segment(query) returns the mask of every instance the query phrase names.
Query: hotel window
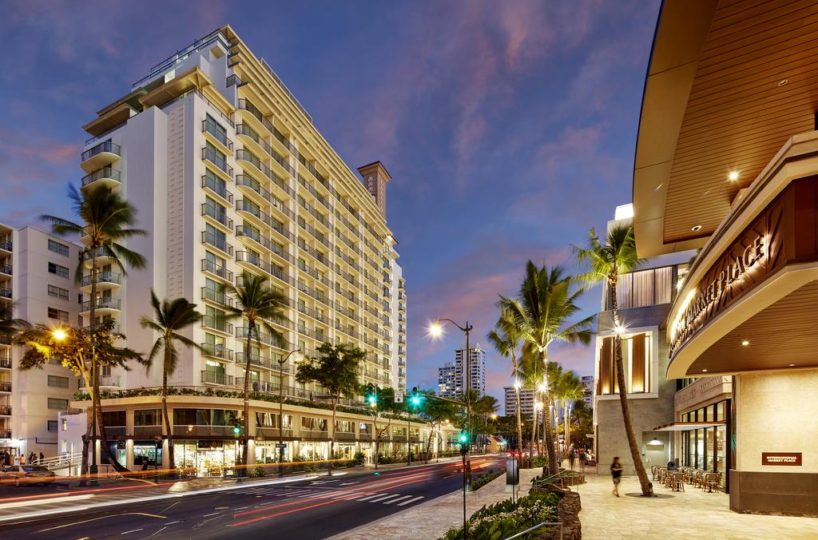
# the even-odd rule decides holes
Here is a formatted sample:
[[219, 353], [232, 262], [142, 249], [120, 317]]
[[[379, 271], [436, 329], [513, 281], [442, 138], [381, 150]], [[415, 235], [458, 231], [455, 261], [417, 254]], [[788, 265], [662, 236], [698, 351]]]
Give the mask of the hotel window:
[[[623, 364], [626, 375], [627, 390], [629, 394], [650, 393], [652, 376], [651, 355], [652, 340], [651, 333], [640, 333], [623, 338], [622, 343]], [[604, 337], [599, 352], [599, 370], [597, 395], [611, 395], [618, 394], [619, 390], [615, 358], [614, 337]]]
[[219, 141], [226, 146], [228, 146], [228, 142], [226, 129], [217, 122], [217, 121], [207, 113], [206, 118], [206, 125], [207, 131], [211, 133]]
[[69, 300], [69, 291], [63, 288], [51, 285], [48, 285], [47, 290], [49, 296], [57, 298], [64, 300]]
[[69, 278], [69, 268], [49, 262], [48, 265], [48, 272], [59, 276], [65, 278]]
[[63, 256], [68, 257], [69, 255], [69, 248], [68, 246], [48, 238], [48, 250], [54, 252]]
[[56, 320], [66, 324], [69, 322], [69, 312], [63, 311], [48, 306], [47, 310], [47, 314], [48, 318]]
[[58, 430], [58, 424], [57, 420], [48, 420], [47, 423], [47, 431], [50, 432], [57, 432]]
[[69, 388], [69, 377], [64, 377], [52, 375], [48, 375], [47, 382], [48, 387], [63, 388]]
[[66, 399], [48, 398], [47, 405], [48, 409], [63, 410], [68, 410], [68, 400]]
[[221, 152], [208, 141], [205, 148], [204, 154], [204, 158], [209, 160], [222, 170], [226, 172], [227, 170], [227, 164], [226, 155]]

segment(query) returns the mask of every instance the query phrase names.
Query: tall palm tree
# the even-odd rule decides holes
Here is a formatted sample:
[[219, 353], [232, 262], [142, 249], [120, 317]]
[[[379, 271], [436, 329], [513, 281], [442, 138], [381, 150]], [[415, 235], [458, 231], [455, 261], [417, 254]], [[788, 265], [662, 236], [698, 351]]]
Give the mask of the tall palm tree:
[[147, 369], [149, 370], [160, 350], [164, 351], [162, 370], [162, 405], [166, 436], [168, 443], [169, 465], [171, 469], [175, 468], [174, 461], [173, 434], [167, 406], [167, 399], [168, 377], [173, 375], [177, 367], [178, 355], [175, 343], [178, 342], [189, 348], [201, 350], [201, 346], [190, 339], [180, 334], [179, 332], [201, 320], [202, 316], [196, 309], [196, 305], [183, 298], [178, 298], [171, 300], [165, 299], [161, 303], [153, 290], [151, 290], [151, 301], [154, 311], [154, 320], [144, 315], [140, 320], [140, 325], [159, 333], [147, 359]]
[[287, 297], [282, 293], [270, 287], [268, 283], [268, 278], [247, 272], [243, 272], [240, 276], [240, 286], [229, 285], [229, 290], [236, 297], [237, 305], [232, 311], [231, 317], [243, 317], [246, 321], [246, 338], [244, 355], [245, 361], [243, 393], [243, 449], [241, 463], [247, 466], [248, 460], [249, 410], [249, 396], [250, 384], [252, 343], [254, 338], [257, 343], [261, 342], [260, 329], [264, 329], [278, 345], [283, 346], [286, 341], [283, 335], [271, 325], [270, 321], [276, 320], [281, 321], [286, 320], [285, 308], [288, 304]]
[[488, 338], [500, 355], [511, 359], [512, 367], [512, 375], [514, 379], [516, 414], [516, 426], [518, 450], [521, 452], [523, 443], [522, 434], [522, 427], [520, 393], [520, 388], [521, 384], [519, 370], [517, 354], [518, 349], [522, 340], [512, 315], [506, 310], [501, 310], [501, 314], [494, 330], [488, 333]]
[[574, 402], [583, 398], [585, 389], [580, 378], [572, 371], [565, 371], [561, 375], [556, 384], [556, 390], [555, 395], [562, 403], [564, 424], [563, 428], [564, 438], [564, 448], [567, 450], [570, 446], [570, 423], [571, 409]]
[[[501, 306], [510, 311], [526, 342], [526, 347], [537, 356], [543, 374], [547, 373], [549, 346], [556, 342], [590, 343], [592, 332], [591, 328], [593, 317], [589, 317], [574, 323], [567, 322], [581, 310], [577, 302], [584, 289], [577, 286], [575, 278], [566, 275], [560, 266], [539, 268], [531, 261], [527, 262], [525, 276], [516, 299], [501, 297]], [[548, 459], [548, 474], [557, 475], [559, 471], [551, 428], [551, 420], [547, 410], [543, 410], [544, 437]], [[548, 381], [544, 379], [547, 404], [548, 400]]]
[[640, 448], [637, 443], [630, 414], [627, 393], [621, 390], [627, 389], [624, 372], [622, 346], [622, 332], [623, 326], [618, 306], [617, 287], [619, 277], [634, 270], [641, 262], [637, 255], [635, 238], [632, 225], [612, 227], [603, 243], [593, 228], [589, 232], [587, 248], [573, 247], [578, 261], [587, 265], [588, 271], [580, 277], [590, 284], [602, 282], [606, 285], [607, 307], [611, 311], [614, 328], [614, 342], [616, 371], [620, 402], [626, 434], [632, 459], [638, 476], [643, 496], [650, 496], [650, 483], [640, 453]]
[[145, 268], [146, 259], [140, 254], [125, 247], [122, 242], [130, 238], [147, 234], [144, 230], [132, 228], [137, 219], [134, 207], [109, 187], [102, 185], [81, 191], [69, 184], [69, 197], [80, 221], [76, 222], [51, 215], [42, 215], [41, 219], [50, 223], [55, 234], [63, 236], [79, 236], [85, 247], [81, 250], [75, 277], [77, 283], [82, 283], [84, 267], [90, 262], [90, 276], [91, 294], [89, 299], [90, 325], [92, 338], [91, 357], [92, 389], [92, 409], [95, 416], [97, 425], [105, 443], [101, 447], [116, 469], [118, 464], [108, 447], [101, 411], [99, 391], [99, 364], [95, 346], [93, 346], [96, 325], [98, 257], [102, 254], [112, 259], [113, 263], [120, 269], [123, 275], [127, 274], [125, 265], [135, 269]]

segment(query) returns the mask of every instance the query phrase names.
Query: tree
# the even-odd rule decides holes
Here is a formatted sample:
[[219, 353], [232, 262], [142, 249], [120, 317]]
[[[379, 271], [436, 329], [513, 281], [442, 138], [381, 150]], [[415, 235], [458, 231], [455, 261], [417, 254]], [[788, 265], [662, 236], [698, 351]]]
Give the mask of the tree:
[[332, 407], [332, 417], [330, 433], [330, 458], [328, 471], [331, 476], [334, 454], [334, 449], [336, 437], [336, 412], [338, 401], [341, 397], [352, 397], [360, 387], [358, 376], [359, 365], [366, 357], [366, 352], [350, 344], [333, 345], [325, 342], [318, 347], [319, 358], [315, 359], [307, 359], [299, 364], [296, 376], [297, 381], [301, 383], [315, 382], [327, 391]]
[[[361, 391], [372, 391], [375, 395], [375, 403], [369, 406], [375, 415], [374, 427], [375, 435], [375, 451], [374, 464], [376, 469], [378, 468], [380, 451], [380, 442], [383, 435], [388, 434], [391, 427], [392, 415], [402, 410], [401, 404], [395, 402], [395, 396], [394, 389], [388, 387], [386, 388], [373, 388], [365, 390], [362, 387]], [[388, 414], [387, 418], [388, 420], [386, 425], [379, 429], [378, 422], [381, 418], [381, 413]]]
[[570, 423], [571, 411], [573, 403], [578, 400], [582, 400], [585, 392], [585, 388], [580, 378], [572, 371], [563, 371], [555, 385], [555, 397], [562, 402], [564, 426], [564, 447], [567, 451], [571, 444], [571, 434]]
[[0, 309], [0, 339], [0, 343], [5, 342], [9, 343], [14, 340], [15, 336], [21, 331], [31, 326], [26, 320], [13, 318], [12, 308], [4, 307]]
[[579, 263], [587, 265], [588, 271], [580, 277], [589, 284], [604, 283], [606, 287], [607, 307], [612, 313], [614, 337], [615, 363], [620, 402], [624, 425], [631, 455], [640, 484], [643, 496], [650, 496], [650, 483], [640, 453], [640, 448], [637, 443], [630, 414], [625, 381], [622, 348], [622, 335], [624, 327], [618, 307], [617, 286], [619, 277], [634, 270], [641, 262], [637, 255], [633, 229], [631, 225], [613, 227], [603, 242], [593, 228], [589, 231], [587, 248], [573, 247]]
[[230, 285], [229, 290], [236, 298], [238, 307], [232, 309], [230, 317], [243, 317], [246, 321], [245, 333], [246, 337], [244, 356], [245, 362], [243, 393], [243, 434], [244, 432], [241, 463], [247, 465], [248, 461], [249, 407], [249, 397], [252, 351], [252, 340], [255, 339], [257, 343], [261, 342], [260, 333], [260, 327], [269, 332], [270, 340], [281, 346], [286, 346], [286, 341], [283, 335], [271, 325], [270, 321], [286, 321], [285, 309], [288, 304], [286, 296], [281, 292], [272, 288], [268, 284], [268, 278], [251, 273], [243, 272], [240, 276], [241, 286]]
[[[75, 277], [77, 283], [83, 283], [86, 278], [90, 281], [91, 291], [89, 302], [89, 325], [91, 332], [90, 362], [91, 366], [92, 398], [92, 414], [96, 417], [100, 432], [104, 440], [103, 448], [109, 459], [115, 468], [122, 468], [108, 449], [102, 415], [99, 392], [99, 365], [95, 342], [95, 336], [97, 299], [97, 288], [99, 267], [97, 260], [101, 254], [109, 258], [126, 275], [125, 264], [135, 269], [145, 268], [146, 259], [140, 254], [125, 247], [122, 242], [130, 238], [147, 234], [144, 230], [132, 228], [136, 218], [136, 211], [129, 203], [109, 187], [103, 185], [80, 191], [73, 185], [69, 185], [69, 197], [81, 222], [75, 222], [51, 215], [44, 215], [40, 218], [51, 224], [53, 233], [62, 236], [79, 236], [85, 247], [81, 250]], [[84, 269], [90, 261], [90, 276], [83, 276]]]
[[152, 289], [151, 294], [151, 301], [154, 311], [154, 320], [144, 315], [140, 321], [140, 326], [150, 329], [160, 334], [153, 346], [146, 361], [147, 369], [151, 367], [160, 350], [164, 351], [162, 369], [162, 408], [168, 446], [169, 462], [170, 469], [174, 469], [173, 429], [169, 416], [167, 402], [168, 377], [173, 375], [177, 367], [178, 355], [175, 343], [178, 342], [189, 348], [201, 349], [200, 345], [178, 332], [200, 321], [202, 316], [196, 309], [196, 305], [191, 303], [186, 298], [178, 298], [171, 300], [165, 299], [161, 303]]
[[[144, 365], [144, 360], [139, 353], [126, 347], [120, 347], [115, 344], [125, 339], [124, 335], [114, 331], [115, 327], [114, 321], [104, 320], [93, 331], [89, 328], [63, 327], [64, 338], [56, 339], [54, 329], [42, 324], [28, 325], [16, 335], [15, 342], [26, 347], [18, 368], [24, 370], [40, 368], [52, 359], [58, 359], [62, 365], [82, 380], [86, 394], [93, 398], [93, 379], [90, 359], [95, 356], [98, 367], [120, 368], [130, 370], [130, 362], [135, 361]], [[87, 417], [86, 435], [83, 440], [83, 455], [87, 457], [92, 431], [91, 414]], [[103, 444], [102, 449], [111, 460], [112, 465], [120, 471], [127, 470], [113, 459], [107, 444]], [[83, 475], [87, 472], [88, 462], [83, 458]], [[100, 425], [102, 436], [106, 440], [104, 426]]]
[[520, 390], [521, 385], [518, 362], [517, 352], [522, 340], [513, 316], [507, 309], [501, 309], [501, 313], [495, 329], [488, 333], [488, 338], [498, 352], [501, 356], [510, 358], [512, 363], [512, 375], [514, 379], [516, 414], [516, 427], [518, 450], [522, 453], [522, 422], [521, 413]]
[[[500, 303], [502, 308], [509, 310], [526, 342], [525, 347], [538, 356], [540, 366], [545, 374], [548, 364], [548, 347], [555, 342], [590, 343], [593, 317], [589, 317], [574, 323], [567, 323], [580, 309], [576, 302], [583, 291], [573, 277], [564, 275], [564, 270], [560, 266], [539, 268], [531, 261], [527, 262], [525, 276], [516, 299], [501, 297]], [[550, 415], [544, 410], [544, 437], [548, 459], [548, 474], [556, 475], [559, 471], [551, 428]], [[546, 394], [548, 393], [548, 381], [544, 381]]]
[[593, 423], [593, 412], [583, 400], [577, 400], [571, 412], [572, 437], [578, 447], [587, 448], [592, 448], [592, 442], [587, 436], [594, 433]]
[[[456, 422], [458, 417], [458, 412], [456, 406], [452, 402], [440, 399], [435, 395], [434, 391], [424, 391], [425, 403], [422, 412], [419, 414], [429, 423], [430, 429], [427, 441], [427, 447], [426, 454], [428, 463], [428, 457], [432, 452], [432, 442], [433, 438], [440, 438], [440, 431], [444, 422]], [[439, 446], [440, 440], [435, 442]]]

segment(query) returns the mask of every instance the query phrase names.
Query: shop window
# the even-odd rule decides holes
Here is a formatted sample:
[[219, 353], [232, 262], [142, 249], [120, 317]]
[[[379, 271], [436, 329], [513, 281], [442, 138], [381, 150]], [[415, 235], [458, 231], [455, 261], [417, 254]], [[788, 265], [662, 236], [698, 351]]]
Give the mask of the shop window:
[[126, 425], [126, 413], [123, 409], [123, 411], [106, 411], [102, 412], [102, 419], [105, 426], [119, 427]]
[[147, 410], [138, 410], [134, 411], [134, 426], [158, 426], [162, 424], [162, 414], [161, 409], [149, 409]]

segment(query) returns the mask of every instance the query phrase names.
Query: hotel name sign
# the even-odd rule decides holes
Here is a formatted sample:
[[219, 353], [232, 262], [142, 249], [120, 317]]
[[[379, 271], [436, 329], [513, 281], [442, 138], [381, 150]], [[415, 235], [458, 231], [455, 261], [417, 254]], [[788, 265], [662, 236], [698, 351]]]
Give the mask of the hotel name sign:
[[686, 301], [681, 302], [671, 321], [671, 341], [670, 354], [671, 358], [696, 333], [746, 292], [754, 287], [779, 268], [779, 257], [782, 247], [781, 223], [784, 209], [780, 201], [774, 201], [722, 254], [689, 295]]

